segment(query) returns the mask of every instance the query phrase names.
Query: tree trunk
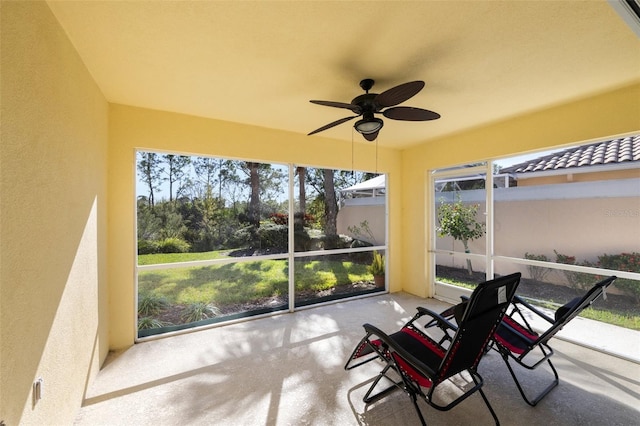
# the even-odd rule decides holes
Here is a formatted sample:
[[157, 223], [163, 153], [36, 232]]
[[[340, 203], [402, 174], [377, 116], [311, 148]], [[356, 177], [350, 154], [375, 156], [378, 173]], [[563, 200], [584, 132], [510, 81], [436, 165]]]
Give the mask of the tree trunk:
[[259, 184], [258, 163], [248, 162], [247, 164], [249, 168], [250, 172], [250, 190], [251, 188], [249, 207], [248, 215], [250, 223], [257, 229], [259, 227], [260, 219], [260, 207]]
[[[471, 277], [473, 274], [472, 263], [470, 259], [466, 259], [468, 273]], [[465, 248], [465, 253], [470, 253], [470, 251], [468, 247], [468, 242], [467, 240], [463, 240], [464, 250]]]
[[299, 180], [299, 206], [300, 224], [304, 226], [304, 218], [306, 214], [306, 190], [305, 186], [306, 168], [302, 167], [297, 167], [297, 169]]
[[334, 171], [331, 169], [324, 169], [323, 176], [324, 174], [325, 210], [325, 247], [331, 249], [337, 247], [337, 206], [334, 182]]

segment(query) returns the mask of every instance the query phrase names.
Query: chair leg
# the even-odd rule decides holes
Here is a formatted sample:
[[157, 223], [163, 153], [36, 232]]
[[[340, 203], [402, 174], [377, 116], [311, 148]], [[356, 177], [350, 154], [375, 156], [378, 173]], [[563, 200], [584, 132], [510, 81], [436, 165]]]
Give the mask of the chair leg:
[[509, 361], [509, 356], [505, 354], [502, 354], [503, 360], [504, 360], [513, 379], [521, 395], [525, 402], [531, 406], [535, 406], [554, 388], [559, 384], [559, 377], [557, 372], [555, 368], [550, 359], [547, 359], [547, 362], [550, 367], [552, 371], [554, 376], [554, 380], [541, 392], [533, 399], [528, 398], [525, 393]]
[[422, 414], [417, 402], [417, 396], [414, 392], [409, 392], [409, 395], [411, 399], [415, 409], [421, 422], [422, 426], [426, 426], [426, 422]]
[[[394, 381], [386, 375], [387, 371], [393, 366], [389, 363], [378, 375], [363, 398], [363, 403], [368, 404], [378, 400], [397, 389], [400, 389], [403, 383], [402, 381], [396, 382]], [[388, 380], [392, 382], [392, 385], [372, 395], [371, 394], [377, 386], [382, 378], [386, 378]]]
[[[489, 402], [489, 401], [481, 387], [477, 389], [480, 394], [491, 414], [494, 419], [496, 426], [499, 426], [500, 424], [499, 420], [494, 410]], [[474, 376], [472, 375], [472, 376], [473, 381], [477, 386], [478, 382]]]

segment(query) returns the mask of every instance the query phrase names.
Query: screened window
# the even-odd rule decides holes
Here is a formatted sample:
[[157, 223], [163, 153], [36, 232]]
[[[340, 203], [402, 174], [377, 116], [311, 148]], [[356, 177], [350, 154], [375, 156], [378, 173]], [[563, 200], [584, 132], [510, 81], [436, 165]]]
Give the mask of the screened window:
[[454, 301], [461, 292], [455, 288], [471, 288], [481, 280], [518, 271], [524, 275], [517, 293], [551, 309], [582, 294], [604, 276], [615, 275], [619, 277], [608, 293], [607, 299], [599, 300], [584, 316], [629, 328], [640, 329], [640, 251], [640, 163], [625, 153], [640, 149], [640, 136], [614, 139], [521, 157], [508, 158], [491, 163], [432, 172], [432, 240], [431, 247], [437, 296]]
[[350, 202], [354, 185], [367, 186], [367, 181], [379, 177], [374, 174], [327, 169], [141, 151], [137, 153], [137, 235], [138, 247], [137, 266], [138, 338], [262, 314], [287, 310], [335, 299], [384, 291], [385, 285], [377, 285], [372, 266], [374, 257], [384, 257], [386, 236], [386, 198], [383, 191], [373, 194], [364, 209]]

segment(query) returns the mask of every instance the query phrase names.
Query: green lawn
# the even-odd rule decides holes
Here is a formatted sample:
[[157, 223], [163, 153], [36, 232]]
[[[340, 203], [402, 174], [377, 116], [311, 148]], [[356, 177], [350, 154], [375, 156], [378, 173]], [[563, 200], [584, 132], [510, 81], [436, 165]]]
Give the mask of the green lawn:
[[214, 251], [198, 253], [178, 253], [156, 254], [138, 255], [138, 265], [145, 265], [182, 262], [190, 261], [207, 260], [218, 259], [228, 257], [229, 250], [225, 250], [221, 251]]
[[[288, 291], [288, 260], [264, 260], [259, 261], [200, 267], [190, 267], [148, 271], [141, 271], [138, 276], [139, 293], [143, 296], [150, 295], [164, 298], [171, 304], [212, 303], [217, 306], [247, 302], [266, 297], [285, 295]], [[367, 272], [367, 265], [353, 263], [348, 261], [296, 261], [295, 278], [296, 290], [325, 290], [341, 284], [348, 284], [352, 282], [372, 280], [372, 275]], [[212, 259], [224, 257], [222, 253], [210, 252], [209, 253], [161, 254], [139, 256], [139, 264], [171, 263], [181, 261]]]
[[[587, 318], [618, 326], [636, 330], [640, 330], [640, 314], [632, 312], [616, 312], [599, 308], [592, 307], [583, 310], [580, 314], [581, 317]], [[445, 283], [471, 289], [475, 288], [477, 283], [465, 282], [458, 281], [454, 279], [442, 277], [438, 277], [438, 280]], [[549, 303], [531, 302], [543, 307], [554, 310], [563, 303]]]

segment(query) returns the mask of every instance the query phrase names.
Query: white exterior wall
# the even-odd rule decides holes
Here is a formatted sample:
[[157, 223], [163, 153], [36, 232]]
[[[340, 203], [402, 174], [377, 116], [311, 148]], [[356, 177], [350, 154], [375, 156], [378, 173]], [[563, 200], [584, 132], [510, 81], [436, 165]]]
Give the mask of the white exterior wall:
[[[623, 197], [619, 198], [606, 198], [559, 200], [504, 201], [495, 203], [494, 236], [495, 255], [522, 258], [527, 253], [547, 256], [551, 261], [555, 261], [555, 250], [562, 254], [576, 257], [578, 263], [587, 260], [595, 262], [598, 255], [628, 252], [640, 252], [640, 197]], [[451, 237], [439, 238], [438, 248], [463, 251], [462, 242], [454, 242]], [[470, 253], [485, 254], [485, 238], [469, 242]], [[445, 266], [465, 267], [464, 259], [457, 259], [455, 265], [450, 257], [451, 262]], [[474, 267], [484, 271], [484, 264], [474, 261]], [[478, 210], [484, 211], [484, 202]], [[484, 220], [483, 214], [478, 220]]]
[[[369, 198], [358, 198], [348, 199], [338, 212], [337, 221], [337, 233], [365, 240], [375, 245], [385, 245], [385, 197], [371, 197]], [[356, 226], [361, 227], [361, 223], [366, 220], [373, 235], [375, 241], [370, 241], [366, 236], [356, 236], [348, 231], [348, 227]]]
[[[519, 258], [524, 258], [525, 253], [544, 255], [551, 261], [555, 261], [555, 250], [564, 255], [575, 256], [578, 263], [586, 260], [596, 263], [598, 255], [628, 252], [640, 252], [640, 179], [547, 185], [532, 187], [498, 188], [494, 192], [494, 250], [496, 255]], [[338, 213], [338, 233], [351, 235], [346, 228], [367, 221], [379, 245], [384, 243], [384, 197], [349, 199]], [[485, 221], [485, 192], [479, 191], [461, 191], [463, 201], [479, 204], [478, 221]], [[463, 252], [462, 244], [449, 237], [438, 238], [438, 248]], [[465, 260], [439, 254], [438, 265], [466, 268]], [[485, 237], [468, 243], [471, 253], [485, 254]], [[484, 261], [473, 260], [474, 270], [485, 271]], [[452, 201], [453, 194], [441, 193], [436, 196], [438, 204], [443, 196]], [[521, 272], [528, 277], [527, 267], [521, 267]]]

